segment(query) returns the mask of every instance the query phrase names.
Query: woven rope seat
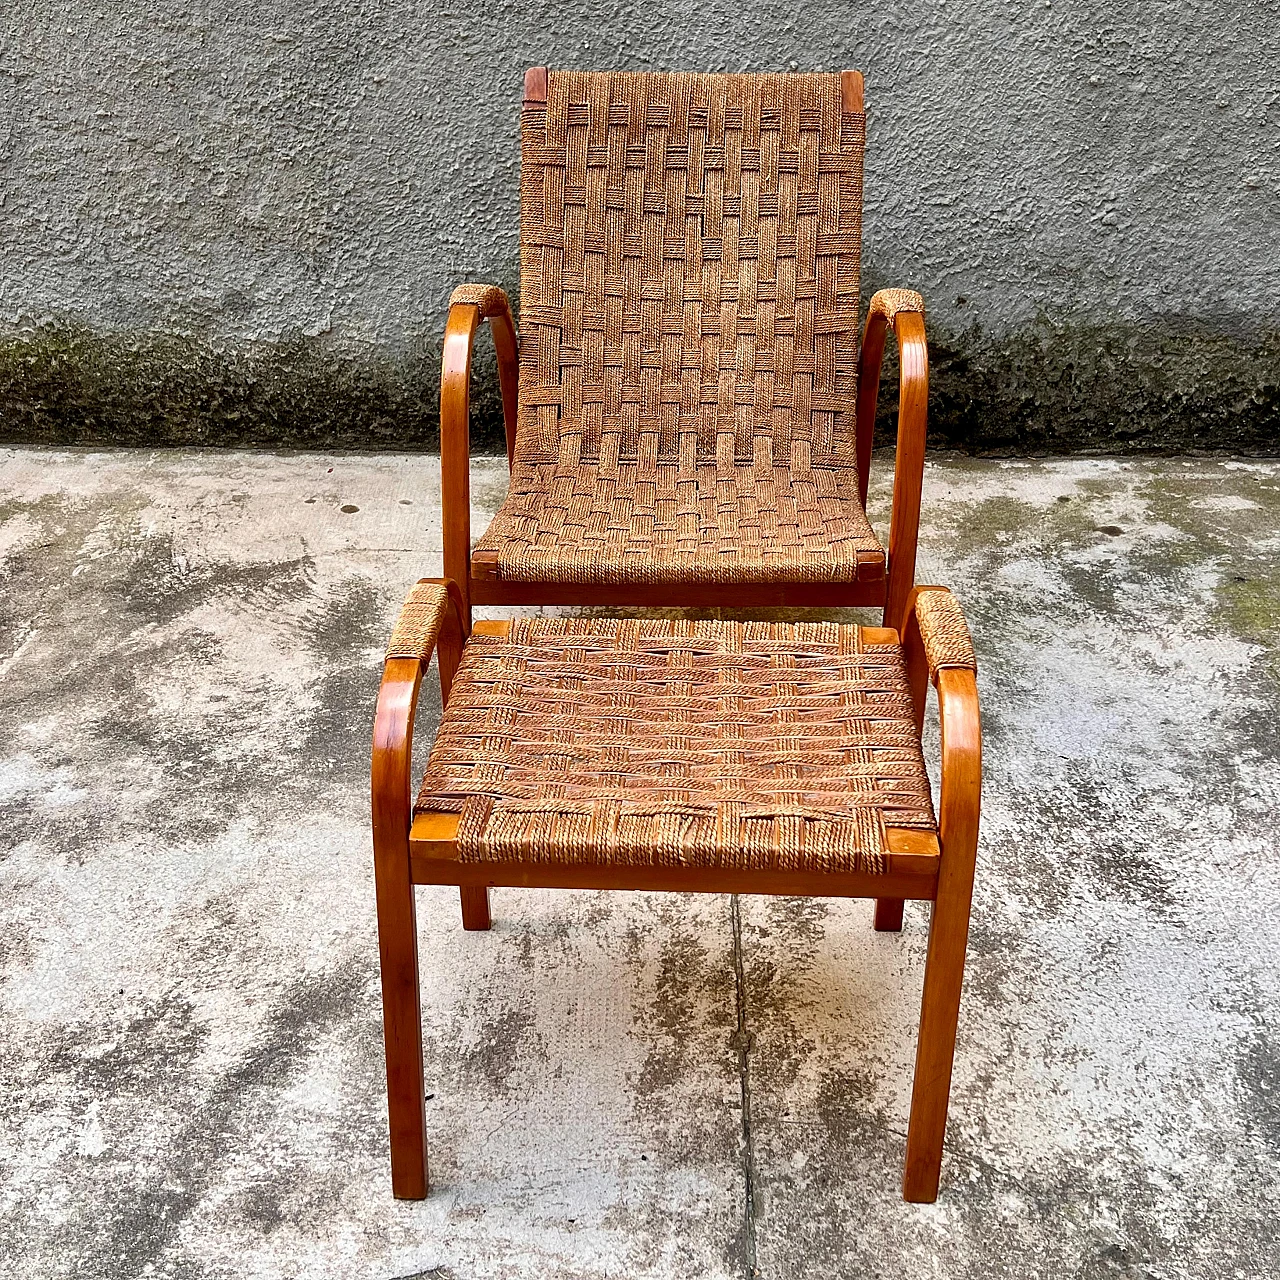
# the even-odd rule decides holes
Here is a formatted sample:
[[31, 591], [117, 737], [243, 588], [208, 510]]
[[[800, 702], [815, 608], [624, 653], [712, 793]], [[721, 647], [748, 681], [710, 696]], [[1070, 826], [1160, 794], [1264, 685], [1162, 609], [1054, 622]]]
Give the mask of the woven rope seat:
[[527, 101], [522, 117], [520, 362], [516, 441], [509, 496], [475, 550], [496, 555], [495, 576], [514, 583], [847, 582], [884, 576], [885, 556], [860, 502], [855, 447], [864, 113], [845, 107], [839, 75], [720, 75], [550, 72], [544, 101]]
[[839, 624], [647, 620], [529, 619], [516, 621], [505, 636], [473, 632], [466, 645], [417, 800], [417, 812], [460, 813], [457, 841], [459, 859], [510, 861], [878, 872], [885, 866], [886, 827], [937, 831], [902, 652], [897, 643], [872, 643], [862, 628]]

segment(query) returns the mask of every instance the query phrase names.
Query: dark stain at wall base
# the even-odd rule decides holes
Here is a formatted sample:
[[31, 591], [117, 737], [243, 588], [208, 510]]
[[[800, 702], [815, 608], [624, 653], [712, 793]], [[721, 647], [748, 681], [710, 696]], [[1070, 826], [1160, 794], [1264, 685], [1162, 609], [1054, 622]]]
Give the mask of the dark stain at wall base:
[[[1274, 453], [1280, 450], [1280, 329], [1240, 336], [1175, 319], [1156, 324], [1073, 325], [1042, 316], [1027, 328], [995, 340], [976, 328], [952, 333], [930, 325], [930, 444], [977, 454], [1040, 454], [1138, 452], [1173, 453], [1204, 450], [1244, 453]], [[882, 391], [878, 432], [891, 422], [892, 398]]]
[[[60, 445], [187, 446], [263, 446], [368, 450], [412, 450], [438, 447], [440, 341], [425, 342], [401, 360], [375, 348], [342, 348], [328, 340], [301, 337], [221, 348], [192, 337], [152, 332], [97, 332], [67, 324], [39, 324], [0, 330], [0, 442]], [[477, 451], [498, 452], [502, 447], [501, 407], [491, 346], [482, 340], [475, 356], [472, 445]]]
[[[0, 442], [56, 445], [257, 446], [369, 450], [432, 449], [438, 446], [439, 339], [428, 338], [402, 360], [377, 349], [344, 348], [327, 339], [297, 338], [224, 350], [196, 339], [159, 333], [98, 333], [65, 324], [31, 324], [0, 332]], [[1026, 329], [995, 339], [977, 328], [951, 331], [931, 323], [930, 445], [978, 454], [999, 455], [1210, 450], [1243, 453], [1280, 453], [1280, 330], [1238, 336], [1179, 321], [1150, 326], [1119, 324], [1086, 326], [1041, 318]], [[502, 452], [501, 410], [491, 346], [485, 338], [477, 350], [473, 381], [472, 444], [474, 452]], [[896, 375], [889, 361], [882, 386], [877, 443], [892, 444]]]

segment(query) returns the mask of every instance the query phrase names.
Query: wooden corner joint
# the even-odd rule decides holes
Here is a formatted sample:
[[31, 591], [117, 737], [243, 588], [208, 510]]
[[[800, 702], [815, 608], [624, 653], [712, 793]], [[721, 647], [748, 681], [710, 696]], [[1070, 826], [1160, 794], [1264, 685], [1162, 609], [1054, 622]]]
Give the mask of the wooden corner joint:
[[858, 581], [875, 582], [883, 580], [886, 576], [886, 558], [883, 552], [869, 551], [858, 551], [857, 556], [857, 568], [856, 577]]
[[526, 105], [546, 104], [548, 94], [548, 70], [546, 66], [529, 68], [525, 71], [523, 100]]
[[472, 579], [493, 580], [498, 579], [498, 551], [490, 549], [472, 550], [470, 559]]
[[864, 111], [864, 79], [861, 72], [854, 70], [843, 70], [841, 74], [842, 103], [844, 112], [848, 114], [856, 114]]

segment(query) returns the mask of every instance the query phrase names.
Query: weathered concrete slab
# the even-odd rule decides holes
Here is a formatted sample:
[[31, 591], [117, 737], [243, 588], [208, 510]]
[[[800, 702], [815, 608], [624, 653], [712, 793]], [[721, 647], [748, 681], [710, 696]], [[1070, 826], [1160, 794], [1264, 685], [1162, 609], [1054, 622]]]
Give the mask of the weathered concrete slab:
[[901, 942], [870, 933], [864, 905], [747, 901], [743, 938], [756, 1049], [751, 1070], [760, 1267], [765, 1275], [802, 1275], [801, 1259], [822, 1259], [825, 1274], [936, 1274], [944, 1276], [1265, 1276], [1280, 1273], [1274, 1207], [1280, 1200], [1280, 1059], [1276, 1055], [1280, 921], [1277, 641], [1280, 636], [1280, 468], [1172, 462], [1154, 468], [1123, 463], [933, 467], [923, 576], [957, 586], [978, 638], [986, 739], [987, 805], [943, 1195], [933, 1209], [906, 1209], [893, 1199], [903, 1147], [927, 912], [913, 903]]
[[[13, 1276], [744, 1276], [839, 1275], [1268, 1277], [1280, 1270], [1271, 1208], [1280, 1196], [1278, 760], [1280, 464], [1207, 462], [931, 465], [921, 575], [957, 588], [978, 638], [988, 749], [987, 815], [943, 1194], [936, 1207], [905, 1207], [897, 1196], [923, 953], [924, 913], [910, 909], [901, 939], [873, 934], [868, 904], [725, 899], [502, 891], [491, 935], [465, 935], [450, 891], [420, 892], [434, 1195], [420, 1206], [392, 1202], [387, 1183], [366, 788], [368, 731], [381, 647], [402, 590], [439, 566], [438, 462], [430, 458], [0, 451], [0, 1209], [0, 1256]], [[502, 496], [502, 463], [477, 464], [477, 522]]]

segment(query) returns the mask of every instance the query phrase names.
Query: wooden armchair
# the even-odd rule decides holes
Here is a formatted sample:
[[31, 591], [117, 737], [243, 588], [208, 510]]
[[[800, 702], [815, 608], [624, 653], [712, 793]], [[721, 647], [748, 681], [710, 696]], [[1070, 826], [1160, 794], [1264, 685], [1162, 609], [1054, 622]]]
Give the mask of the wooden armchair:
[[[441, 407], [445, 575], [459, 584], [467, 617], [472, 604], [601, 604], [680, 607], [883, 606], [886, 625], [899, 625], [913, 584], [926, 426], [928, 367], [922, 298], [903, 289], [874, 296], [858, 343], [864, 115], [861, 74], [717, 75], [527, 72], [522, 123], [520, 339], [505, 294], [496, 287], [467, 285], [452, 296], [444, 344]], [[487, 318], [497, 350], [511, 478], [509, 495], [473, 549], [469, 513], [469, 378], [476, 328]], [[901, 375], [894, 495], [887, 556], [865, 514], [881, 359], [890, 326], [899, 344]]]

